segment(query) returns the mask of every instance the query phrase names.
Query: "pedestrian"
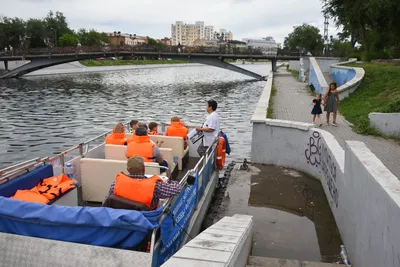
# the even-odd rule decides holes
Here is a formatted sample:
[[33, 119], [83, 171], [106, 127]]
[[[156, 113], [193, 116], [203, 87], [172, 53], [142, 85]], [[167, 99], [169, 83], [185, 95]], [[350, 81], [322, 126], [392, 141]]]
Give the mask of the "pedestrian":
[[327, 125], [329, 125], [330, 113], [333, 113], [333, 126], [337, 127], [337, 123], [336, 122], [338, 106], [340, 103], [340, 101], [337, 89], [337, 84], [333, 82], [329, 85], [329, 89], [325, 92], [324, 99], [324, 111], [327, 112], [326, 115], [326, 119]]
[[205, 154], [209, 146], [211, 146], [215, 140], [218, 136], [220, 129], [220, 118], [217, 112], [216, 113], [217, 107], [217, 102], [214, 100], [209, 100], [207, 103], [207, 111], [209, 115], [207, 117], [205, 121], [202, 126], [203, 127], [196, 127], [196, 131], [204, 133], [203, 134], [202, 143], [200, 143], [198, 150], [197, 150], [200, 156], [206, 155]]
[[[321, 119], [322, 110], [321, 107], [321, 94], [316, 94], [316, 96], [312, 101], [313, 108], [311, 112], [311, 113], [313, 116], [313, 122], [314, 124], [319, 126], [320, 127], [322, 126]], [[317, 124], [316, 122], [317, 120]]]

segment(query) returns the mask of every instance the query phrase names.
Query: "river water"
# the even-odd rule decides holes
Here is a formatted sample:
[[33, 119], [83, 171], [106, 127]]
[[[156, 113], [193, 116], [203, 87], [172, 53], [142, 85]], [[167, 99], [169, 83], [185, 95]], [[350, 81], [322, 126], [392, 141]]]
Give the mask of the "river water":
[[[151, 67], [113, 72], [87, 73], [33, 77], [20, 79], [0, 80], [0, 169], [11, 164], [36, 157], [43, 157], [58, 153], [112, 128], [118, 122], [125, 122], [134, 119], [145, 121], [168, 122], [173, 115], [178, 115], [189, 125], [201, 124], [206, 115], [206, 101], [211, 98], [217, 101], [223, 129], [228, 135], [233, 150], [229, 159], [239, 160], [250, 157], [251, 131], [250, 117], [266, 82], [254, 80], [241, 74], [209, 66], [169, 66], [167, 67]], [[271, 69], [270, 64], [253, 64], [240, 66], [266, 76]]]

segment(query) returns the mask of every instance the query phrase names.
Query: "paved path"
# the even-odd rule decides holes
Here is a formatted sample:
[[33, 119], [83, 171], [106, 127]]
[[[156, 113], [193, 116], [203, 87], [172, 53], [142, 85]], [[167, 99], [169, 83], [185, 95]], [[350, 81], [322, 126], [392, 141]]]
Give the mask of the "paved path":
[[[311, 113], [312, 107], [311, 103], [313, 98], [308, 92], [306, 88], [306, 83], [299, 82], [290, 74], [284, 68], [280, 68], [274, 78], [274, 82], [277, 89], [277, 93], [274, 97], [274, 112], [273, 117], [277, 119], [305, 122], [312, 122], [312, 117]], [[338, 115], [337, 122], [339, 127], [328, 126], [324, 123], [323, 129], [328, 131], [333, 134], [343, 148], [345, 144], [345, 140], [354, 140], [363, 141], [368, 147], [383, 163], [392, 173], [400, 179], [400, 144], [395, 142], [396, 141], [370, 136], [365, 136], [354, 133], [349, 123], [339, 114]], [[321, 121], [325, 122], [326, 118]]]

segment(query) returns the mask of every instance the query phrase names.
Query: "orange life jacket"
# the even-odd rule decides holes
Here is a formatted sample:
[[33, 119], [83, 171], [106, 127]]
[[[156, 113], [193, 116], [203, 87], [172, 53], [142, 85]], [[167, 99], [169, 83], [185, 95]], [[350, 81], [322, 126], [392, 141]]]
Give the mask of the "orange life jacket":
[[155, 131], [150, 131], [149, 129], [148, 134], [151, 135], [159, 135], [158, 131], [157, 130]]
[[133, 132], [131, 137], [127, 139], [127, 144], [131, 143], [131, 142], [135, 141], [136, 137], [136, 133], [134, 132]]
[[172, 136], [181, 137], [185, 140], [186, 140], [188, 132], [188, 130], [184, 125], [182, 122], [171, 122], [171, 124], [167, 129], [165, 135], [168, 136]]
[[44, 179], [36, 186], [29, 190], [19, 190], [10, 198], [31, 202], [36, 202], [46, 204], [51, 200], [52, 200], [63, 194], [70, 189], [75, 188], [74, 184], [75, 180], [68, 178], [65, 174], [61, 174], [61, 175], [48, 178]]
[[51, 201], [44, 196], [35, 191], [27, 190], [17, 190], [14, 196], [10, 197], [10, 198], [28, 202], [33, 202], [37, 203], [48, 204], [49, 201]]
[[124, 145], [127, 141], [126, 137], [124, 133], [115, 133], [114, 130], [111, 134], [107, 135], [105, 140], [105, 144], [116, 145]]
[[121, 172], [116, 177], [114, 189], [114, 195], [116, 195], [128, 199], [132, 201], [139, 202], [144, 204], [150, 208], [152, 208], [151, 205], [154, 195], [155, 186], [158, 181], [163, 182], [163, 181], [160, 177], [156, 175], [146, 179], [138, 179], [132, 178], [128, 176]]
[[148, 136], [133, 136], [133, 141], [128, 144], [127, 148], [126, 157], [129, 158], [136, 155], [140, 156], [145, 158], [145, 162], [152, 162], [153, 160], [153, 150], [154, 144], [150, 142], [150, 137]]

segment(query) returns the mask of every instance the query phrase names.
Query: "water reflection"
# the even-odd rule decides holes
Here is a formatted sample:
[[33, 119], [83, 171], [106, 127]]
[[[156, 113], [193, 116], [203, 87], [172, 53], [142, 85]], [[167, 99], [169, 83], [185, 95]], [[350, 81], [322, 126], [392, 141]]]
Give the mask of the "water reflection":
[[293, 170], [271, 165], [253, 165], [249, 171], [233, 171], [218, 217], [229, 216], [236, 214], [247, 214], [253, 216], [255, 225], [252, 251], [251, 255], [257, 256], [308, 261], [336, 262], [340, 260], [339, 254], [342, 241], [333, 216], [321, 185], [319, 181], [306, 175]]
[[[211, 97], [219, 102], [219, 111], [222, 118], [222, 126], [230, 138], [233, 150], [231, 158], [236, 159], [250, 156], [251, 127], [249, 120], [265, 83], [252, 80], [240, 74], [208, 66], [175, 66], [167, 68], [152, 68], [100, 73], [75, 74], [18, 79], [0, 80], [0, 150], [0, 168], [17, 161], [21, 161], [38, 156], [44, 157], [52, 153], [59, 152], [108, 130], [118, 121], [127, 121], [131, 119], [149, 121], [168, 122], [171, 116], [178, 114], [188, 124], [200, 124], [205, 116], [205, 102]], [[264, 64], [243, 66], [262, 75], [266, 75], [270, 69], [270, 65]]]

